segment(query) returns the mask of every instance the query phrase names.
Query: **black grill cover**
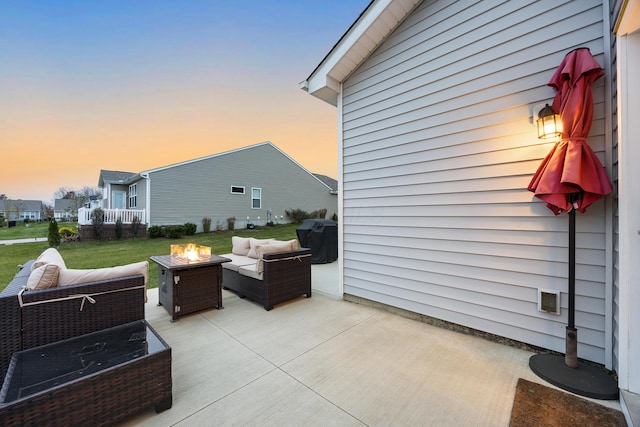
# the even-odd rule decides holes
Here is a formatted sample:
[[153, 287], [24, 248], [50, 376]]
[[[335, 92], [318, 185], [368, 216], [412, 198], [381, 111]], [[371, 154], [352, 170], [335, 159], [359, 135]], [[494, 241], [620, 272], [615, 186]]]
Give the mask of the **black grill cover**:
[[301, 247], [308, 248], [312, 250], [311, 264], [321, 264], [334, 262], [338, 257], [338, 241], [337, 224], [335, 221], [323, 219], [306, 219], [296, 231]]

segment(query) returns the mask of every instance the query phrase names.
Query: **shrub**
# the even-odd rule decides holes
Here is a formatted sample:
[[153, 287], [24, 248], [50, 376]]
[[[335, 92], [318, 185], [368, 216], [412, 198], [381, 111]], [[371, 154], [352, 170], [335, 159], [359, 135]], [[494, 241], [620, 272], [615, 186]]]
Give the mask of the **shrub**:
[[118, 217], [116, 221], [114, 231], [117, 239], [119, 240], [122, 238], [123, 230], [123, 226], [122, 221], [120, 217]]
[[289, 210], [285, 210], [285, 214], [291, 223], [298, 224], [302, 223], [305, 219], [307, 219], [311, 218], [311, 215], [307, 212], [300, 209], [293, 209]]
[[165, 227], [165, 233], [166, 237], [174, 239], [179, 238], [185, 235], [185, 227], [182, 225], [169, 225]]
[[6, 220], [4, 216], [2, 215], [0, 215], [0, 228], [6, 227], [7, 223], [6, 225]]
[[93, 226], [94, 239], [98, 240], [102, 240], [103, 231], [104, 223], [104, 210], [100, 208], [97, 208], [92, 211], [91, 215], [91, 219]]
[[227, 217], [227, 222], [228, 230], [232, 231], [233, 230], [235, 229], [235, 225], [236, 219], [235, 217], [229, 217], [228, 219]]
[[183, 227], [184, 229], [184, 234], [190, 236], [195, 235], [197, 228], [197, 224], [186, 222]]
[[336, 222], [338, 222], [338, 217], [336, 213], [335, 212], [332, 216], [332, 220]]
[[50, 247], [55, 247], [60, 245], [60, 236], [59, 232], [58, 225], [55, 219], [54, 219], [50, 221], [48, 229], [48, 242]]
[[164, 231], [161, 226], [155, 225], [148, 228], [149, 237], [153, 239], [154, 238], [159, 238], [164, 237]]
[[137, 237], [141, 222], [140, 218], [138, 216], [134, 216], [132, 220], [131, 228], [131, 232], [133, 236], [133, 237]]
[[202, 220], [203, 230], [204, 233], [209, 233], [210, 231], [212, 219], [208, 217], [204, 217]]
[[78, 240], [79, 234], [77, 228], [72, 226], [65, 226], [59, 228], [59, 232], [61, 240], [62, 243], [73, 242]]

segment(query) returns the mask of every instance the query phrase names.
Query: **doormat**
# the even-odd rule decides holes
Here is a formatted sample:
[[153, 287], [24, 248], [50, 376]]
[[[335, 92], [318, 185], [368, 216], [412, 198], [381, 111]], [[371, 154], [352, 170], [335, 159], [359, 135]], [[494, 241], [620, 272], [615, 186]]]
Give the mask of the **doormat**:
[[587, 427], [627, 427], [626, 421], [622, 412], [590, 401], [569, 393], [550, 388], [543, 385], [519, 378], [517, 386], [511, 416], [510, 427], [568, 427], [572, 426]]

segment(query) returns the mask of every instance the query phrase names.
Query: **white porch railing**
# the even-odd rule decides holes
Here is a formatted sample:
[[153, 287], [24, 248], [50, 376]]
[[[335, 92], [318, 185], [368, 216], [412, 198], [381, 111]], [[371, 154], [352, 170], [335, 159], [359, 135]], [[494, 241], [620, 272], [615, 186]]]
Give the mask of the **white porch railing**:
[[[133, 223], [134, 218], [137, 217], [140, 223], [146, 224], [145, 210], [143, 209], [136, 210], [132, 209], [102, 209], [104, 212], [104, 224], [115, 224], [119, 217], [123, 224], [129, 224]], [[78, 225], [92, 225], [92, 215], [93, 209], [83, 208], [78, 209]]]

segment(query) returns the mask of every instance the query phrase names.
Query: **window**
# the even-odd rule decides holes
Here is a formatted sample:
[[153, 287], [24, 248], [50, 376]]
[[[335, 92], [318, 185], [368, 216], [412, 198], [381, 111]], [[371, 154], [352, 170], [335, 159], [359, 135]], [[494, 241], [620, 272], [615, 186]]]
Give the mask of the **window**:
[[252, 209], [260, 209], [261, 207], [261, 189], [259, 188], [252, 188], [252, 206], [251, 204]]
[[133, 184], [129, 186], [129, 208], [133, 208], [137, 207], [137, 184]]
[[231, 186], [231, 193], [234, 194], [245, 194], [245, 187], [243, 186]]

